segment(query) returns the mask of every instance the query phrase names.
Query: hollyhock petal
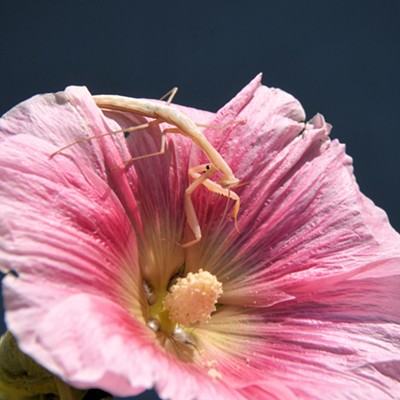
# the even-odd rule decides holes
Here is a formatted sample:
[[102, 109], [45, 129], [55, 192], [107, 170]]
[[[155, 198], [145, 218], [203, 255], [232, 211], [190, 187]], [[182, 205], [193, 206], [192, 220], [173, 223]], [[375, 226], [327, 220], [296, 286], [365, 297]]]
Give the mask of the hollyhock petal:
[[386, 399], [395, 399], [400, 390], [400, 343], [398, 339], [400, 333], [399, 288], [400, 278], [398, 273], [387, 278], [367, 278], [363, 279], [353, 278], [336, 285], [330, 291], [306, 296], [284, 306], [279, 305], [268, 310], [265, 316], [265, 329], [266, 341], [270, 343], [265, 351], [265, 365], [271, 365], [271, 375], [280, 381], [286, 381], [289, 387], [298, 388], [297, 381], [302, 380], [301, 390], [297, 389], [298, 395], [308, 398], [320, 398], [322, 392], [326, 394], [324, 398], [363, 398], [369, 395], [373, 398]]
[[[203, 131], [243, 184], [233, 190], [242, 198], [237, 227], [227, 216], [234, 204], [201, 187], [191, 195], [202, 233], [201, 242], [184, 250], [177, 244], [192, 234], [185, 221], [185, 191], [189, 184], [188, 167], [210, 162], [201, 150], [183, 135], [168, 135], [165, 154], [144, 158], [124, 168], [123, 161], [159, 151], [161, 132], [168, 124], [154, 125], [125, 137], [121, 134], [77, 142], [50, 159], [49, 155], [74, 141], [145, 123], [146, 117], [113, 111], [101, 112], [85, 88], [70, 87], [64, 92], [36, 97], [16, 107], [0, 120], [0, 194], [0, 258], [4, 271], [14, 271], [3, 279], [7, 323], [23, 350], [71, 385], [83, 388], [99, 387], [117, 396], [132, 395], [153, 386], [162, 398], [207, 400], [211, 398], [248, 399], [334, 399], [365, 398], [394, 399], [399, 389], [399, 289], [400, 237], [389, 225], [386, 214], [360, 193], [353, 176], [351, 160], [337, 141], [328, 139], [332, 127], [319, 114], [306, 124], [304, 111], [297, 100], [281, 90], [262, 87], [259, 75], [216, 115], [172, 104], [197, 122], [211, 126]], [[187, 326], [177, 326], [163, 308], [163, 301], [181, 276], [206, 270], [224, 289], [207, 321]]]
[[[18, 259], [24, 260], [16, 268], [18, 273], [37, 274], [42, 268], [47, 272], [49, 267], [46, 263], [51, 262], [55, 271], [62, 264], [59, 273], [68, 272], [62, 269], [67, 265], [80, 263], [76, 272], [79, 276], [79, 281], [88, 278], [83, 272], [89, 273], [93, 270], [107, 270], [107, 259], [112, 266], [113, 257], [119, 257], [118, 252], [126, 251], [127, 246], [135, 252], [133, 234], [124, 209], [104, 181], [83, 165], [78, 167], [66, 158], [61, 158], [50, 165], [46, 159], [52, 146], [32, 136], [18, 135], [4, 140], [1, 147], [2, 155], [0, 162], [1, 172], [2, 232], [5, 238], [1, 243], [3, 266], [13, 257], [13, 262], [18, 263]], [[25, 261], [34, 259], [41, 260], [34, 267]], [[112, 246], [105, 247], [105, 238], [112, 240]], [[90, 264], [102, 259], [102, 266]], [[58, 274], [52, 278], [62, 281], [63, 277]], [[99, 243], [99, 247], [93, 247], [94, 240]], [[65, 202], [65, 196], [69, 196], [70, 202]], [[20, 218], [14, 218], [17, 211]], [[47, 259], [50, 252], [53, 259]], [[104, 252], [99, 257], [98, 251]], [[103, 209], [102, 214], [97, 211]]]
[[[395, 399], [400, 389], [400, 324], [399, 294], [400, 274], [395, 274], [381, 279], [356, 277], [338, 284], [330, 291], [309, 294], [291, 301], [266, 308], [263, 314], [235, 309], [224, 309], [205, 326], [201, 336], [205, 340], [204, 349], [217, 360], [216, 365], [227, 383], [239, 389], [250, 399], [254, 389], [245, 383], [251, 381], [259, 387], [267, 386], [266, 381], [277, 382], [296, 398], [348, 399], [354, 397], [363, 398], [370, 394], [379, 399]], [[273, 398], [274, 391], [270, 396], [267, 391], [264, 398]], [[292, 398], [287, 393], [280, 398]]]
[[[54, 150], [54, 146], [34, 136], [26, 135], [21, 131], [19, 135], [9, 135], [7, 131], [3, 137], [1, 164], [3, 178], [1, 185], [2, 201], [2, 232], [7, 240], [2, 242], [5, 271], [14, 270], [19, 278], [9, 275], [2, 281], [7, 311], [7, 325], [17, 333], [21, 348], [71, 384], [81, 387], [98, 386], [119, 395], [135, 394], [155, 385], [166, 397], [183, 398], [192, 397], [202, 389], [205, 399], [214, 394], [218, 385], [210, 383], [207, 374], [204, 384], [197, 383], [205, 380], [203, 372], [192, 371], [189, 375], [186, 367], [171, 366], [171, 358], [161, 359], [161, 366], [151, 362], [147, 371], [142, 364], [132, 360], [154, 359], [160, 351], [155, 345], [154, 337], [145, 325], [129, 321], [129, 343], [117, 332], [109, 336], [121, 346], [113, 348], [108, 342], [104, 326], [125, 326], [132, 314], [141, 304], [132, 304], [141, 288], [133, 287], [140, 282], [133, 267], [136, 263], [137, 248], [130, 220], [142, 227], [135, 208], [129, 206], [127, 214], [120, 201], [128, 197], [122, 190], [111, 191], [106, 177], [82, 156], [87, 154], [75, 149], [72, 155], [56, 157], [49, 162], [49, 156]], [[161, 180], [157, 172], [164, 169], [165, 161], [161, 163], [156, 160], [132, 171], [130, 178], [142, 177], [149, 182], [156, 174], [155, 187]], [[129, 290], [136, 294], [130, 300], [129, 310], [118, 307], [124, 297], [123, 287], [128, 269]], [[159, 212], [161, 206], [166, 206], [166, 199], [155, 191], [154, 202], [150, 212]], [[157, 144], [145, 139], [134, 151], [148, 152]], [[145, 349], [149, 333], [152, 340], [150, 350], [141, 356], [135, 349]], [[173, 148], [178, 154], [188, 147], [188, 143], [178, 141]], [[180, 376], [185, 378], [197, 375], [183, 391]], [[218, 393], [229, 393], [229, 398], [242, 397], [221, 386]], [[105, 318], [109, 308], [111, 316], [121, 314], [117, 322]], [[6, 123], [16, 123], [9, 115], [22, 116], [19, 112], [10, 112]], [[130, 367], [127, 381], [126, 366], [134, 362], [139, 370]], [[170, 371], [176, 369], [177, 381], [171, 381]], [[87, 105], [83, 104], [78, 110], [87, 110], [92, 99], [88, 98]], [[13, 222], [15, 211], [19, 211], [18, 226]], [[35, 108], [25, 104], [23, 114]], [[49, 126], [39, 126], [38, 132], [49, 130]], [[84, 143], [85, 151], [97, 145]], [[183, 158], [175, 160], [176, 164], [188, 161]], [[141, 237], [141, 247], [146, 243], [146, 237]], [[140, 217], [151, 219], [151, 213]], [[105, 163], [110, 153], [104, 152]], [[120, 265], [120, 270], [107, 269]], [[52, 271], [50, 276], [39, 271]], [[96, 323], [96, 315], [104, 318]], [[60, 116], [51, 117], [58, 123]], [[79, 335], [81, 328], [87, 335]], [[57, 336], [50, 335], [57, 329]], [[178, 207], [172, 202], [169, 207]], [[196, 113], [199, 117], [207, 113]], [[140, 335], [140, 328], [146, 332]], [[43, 291], [44, 280], [47, 287]], [[52, 217], [47, 214], [50, 208]], [[111, 356], [119, 359], [106, 359]], [[71, 199], [65, 204], [65, 198]], [[128, 358], [120, 356], [126, 353]]]
[[[71, 143], [85, 136], [91, 136], [93, 130], [103, 132], [108, 130], [93, 100], [80, 103], [80, 98], [90, 99], [90, 95], [86, 88], [71, 87], [62, 92], [35, 96], [28, 101], [22, 103], [5, 114], [0, 121], [0, 138], [17, 135], [25, 134], [37, 137], [54, 144], [56, 147], [53, 151], [67, 143]], [[86, 144], [84, 158], [79, 146], [71, 147], [70, 153], [80, 159], [79, 165], [89, 161], [97, 173], [104, 176], [105, 172], [103, 156], [95, 140]], [[60, 135], [59, 128], [64, 127]]]
[[[7, 275], [3, 281], [4, 295], [7, 310], [7, 324], [20, 333], [18, 338], [22, 349], [38, 358], [57, 374], [70, 377], [69, 371], [50, 358], [42, 346], [51, 342], [51, 333], [56, 327], [65, 323], [65, 313], [54, 312], [71, 297], [81, 292], [94, 296], [105, 297], [117, 302], [121, 273], [114, 268], [122, 263], [137, 264], [137, 251], [135, 237], [129, 221], [121, 204], [102, 179], [84, 166], [78, 167], [67, 158], [60, 158], [49, 166], [47, 155], [52, 147], [45, 142], [32, 136], [18, 135], [4, 140], [1, 147], [2, 153], [0, 164], [2, 180], [1, 184], [2, 238], [0, 250], [1, 264], [5, 271], [14, 270], [19, 276]], [[48, 312], [53, 312], [52, 324], [46, 324]], [[73, 353], [68, 351], [66, 361], [73, 363]], [[78, 305], [73, 312], [80, 314], [82, 310]], [[75, 340], [75, 350], [79, 352], [80, 347]], [[64, 195], [71, 200], [66, 204]], [[74, 326], [67, 325], [69, 330]]]
[[[193, 268], [202, 265], [224, 277], [224, 301], [231, 304], [242, 304], [246, 299], [248, 305], [267, 306], [286, 300], [300, 292], [319, 290], [368, 268], [373, 268], [382, 262], [398, 264], [400, 251], [398, 234], [389, 226], [386, 215], [361, 194], [352, 174], [351, 159], [344, 153], [344, 146], [335, 141], [330, 142], [328, 138], [331, 128], [319, 114], [306, 125], [287, 116], [303, 118], [302, 109], [292, 97], [277, 90], [269, 90], [263, 87], [253, 87], [253, 91], [238, 95], [228, 106], [230, 119], [246, 119], [254, 124], [250, 132], [262, 132], [265, 146], [253, 137], [247, 141], [251, 143], [251, 149], [259, 153], [248, 156], [257, 161], [249, 167], [255, 176], [248, 186], [235, 190], [241, 197], [242, 205], [239, 217], [239, 234], [229, 225], [214, 224], [219, 215], [223, 214], [226, 202], [220, 201], [210, 214], [206, 214], [201, 222], [203, 229], [213, 239], [200, 243], [200, 248], [192, 249]], [[224, 145], [240, 150], [232, 156], [231, 166], [237, 171], [241, 171], [246, 163], [247, 149], [241, 153], [244, 147], [235, 145], [235, 139], [231, 134]], [[262, 104], [269, 104], [272, 116], [263, 120], [256, 116], [263, 111]], [[207, 204], [212, 195], [204, 191], [198, 194], [197, 204]], [[235, 133], [248, 128], [246, 124], [235, 129]], [[226, 252], [216, 252], [217, 247], [224, 247]], [[246, 276], [240, 268], [246, 264]], [[254, 202], [256, 198], [266, 199], [262, 202]], [[291, 108], [296, 111], [284, 113]], [[239, 136], [246, 137], [246, 131]], [[221, 235], [221, 228], [227, 233]], [[220, 123], [227, 123], [224, 118]]]

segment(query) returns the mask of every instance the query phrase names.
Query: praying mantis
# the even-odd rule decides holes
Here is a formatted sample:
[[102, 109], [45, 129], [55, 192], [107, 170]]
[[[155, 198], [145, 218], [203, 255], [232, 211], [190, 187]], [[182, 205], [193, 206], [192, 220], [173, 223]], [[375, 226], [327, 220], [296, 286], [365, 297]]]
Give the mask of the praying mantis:
[[[240, 199], [238, 195], [230, 190], [239, 184], [239, 180], [221, 155], [212, 145], [194, 122], [181, 111], [170, 106], [178, 88], [174, 88], [162, 98], [169, 97], [165, 103], [116, 95], [94, 95], [93, 99], [98, 107], [103, 110], [113, 110], [131, 113], [153, 119], [147, 123], [128, 128], [78, 140], [63, 147], [51, 154], [50, 158], [63, 151], [73, 145], [85, 141], [121, 132], [131, 132], [163, 123], [168, 123], [174, 127], [164, 129], [161, 134], [161, 149], [157, 152], [133, 158], [124, 162], [124, 164], [129, 164], [134, 161], [163, 154], [165, 152], [166, 138], [167, 133], [183, 134], [199, 146], [209, 159], [209, 163], [189, 168], [188, 173], [194, 181], [185, 189], [185, 208], [186, 220], [194, 235], [194, 239], [179, 245], [185, 249], [197, 243], [202, 239], [201, 230], [191, 197], [192, 193], [201, 185], [205, 186], [209, 191], [227, 197], [235, 202], [234, 209], [232, 216], [236, 221], [240, 206]], [[220, 172], [222, 176], [217, 183], [210, 179], [216, 172]]]

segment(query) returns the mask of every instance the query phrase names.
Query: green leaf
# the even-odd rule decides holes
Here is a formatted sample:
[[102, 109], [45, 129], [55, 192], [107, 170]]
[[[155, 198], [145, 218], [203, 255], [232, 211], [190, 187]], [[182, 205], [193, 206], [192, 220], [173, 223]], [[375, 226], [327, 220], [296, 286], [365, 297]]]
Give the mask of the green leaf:
[[82, 400], [86, 393], [86, 391], [76, 389], [69, 386], [38, 364], [31, 358], [20, 351], [14, 338], [9, 331], [0, 338], [0, 400], [45, 400], [49, 399], [60, 400]]

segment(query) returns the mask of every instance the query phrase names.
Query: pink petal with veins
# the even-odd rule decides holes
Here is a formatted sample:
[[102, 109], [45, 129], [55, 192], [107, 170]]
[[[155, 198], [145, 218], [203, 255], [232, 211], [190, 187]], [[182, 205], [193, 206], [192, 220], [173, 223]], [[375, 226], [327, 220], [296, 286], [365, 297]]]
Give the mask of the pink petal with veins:
[[[161, 127], [155, 126], [124, 138], [122, 134], [77, 143], [49, 160], [49, 154], [78, 139], [144, 123], [144, 117], [114, 112], [101, 113], [86, 88], [70, 87], [63, 92], [35, 97], [17, 106], [0, 120], [0, 259], [3, 272], [14, 271], [19, 277], [8, 274], [3, 281], [7, 323], [24, 351], [69, 383], [82, 388], [98, 387], [117, 395], [132, 395], [154, 386], [162, 398], [297, 399], [337, 399], [364, 398], [395, 399], [400, 390], [400, 278], [400, 237], [389, 225], [386, 214], [360, 193], [354, 178], [350, 159], [339, 142], [329, 140], [330, 127], [319, 114], [306, 124], [305, 113], [298, 101], [283, 91], [261, 87], [259, 75], [217, 114], [171, 105], [184, 111], [198, 123], [223, 126], [223, 131], [205, 128], [205, 133], [244, 185], [235, 189], [242, 201], [238, 222], [240, 233], [226, 215], [233, 203], [200, 187], [192, 196], [203, 234], [201, 242], [185, 251], [175, 244], [191, 231], [185, 226], [184, 203], [188, 167], [208, 162], [204, 154], [183, 135], [168, 135], [166, 154], [137, 161], [129, 169], [117, 168], [128, 158], [159, 151]], [[185, 273], [203, 270], [213, 273], [224, 286], [219, 310], [212, 315], [209, 323], [193, 328], [196, 347], [186, 362], [179, 346], [162, 340], [147, 326], [149, 310], [143, 287], [143, 279], [161, 293], [180, 266], [185, 265]]]

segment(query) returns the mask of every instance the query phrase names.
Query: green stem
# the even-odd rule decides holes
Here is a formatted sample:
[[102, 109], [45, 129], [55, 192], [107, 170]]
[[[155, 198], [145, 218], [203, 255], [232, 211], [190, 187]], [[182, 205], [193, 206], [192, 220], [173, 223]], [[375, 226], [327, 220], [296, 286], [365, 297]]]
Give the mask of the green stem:
[[70, 387], [60, 380], [56, 378], [55, 377], [56, 384], [58, 391], [58, 393], [60, 400], [76, 400], [76, 396], [73, 393]]

